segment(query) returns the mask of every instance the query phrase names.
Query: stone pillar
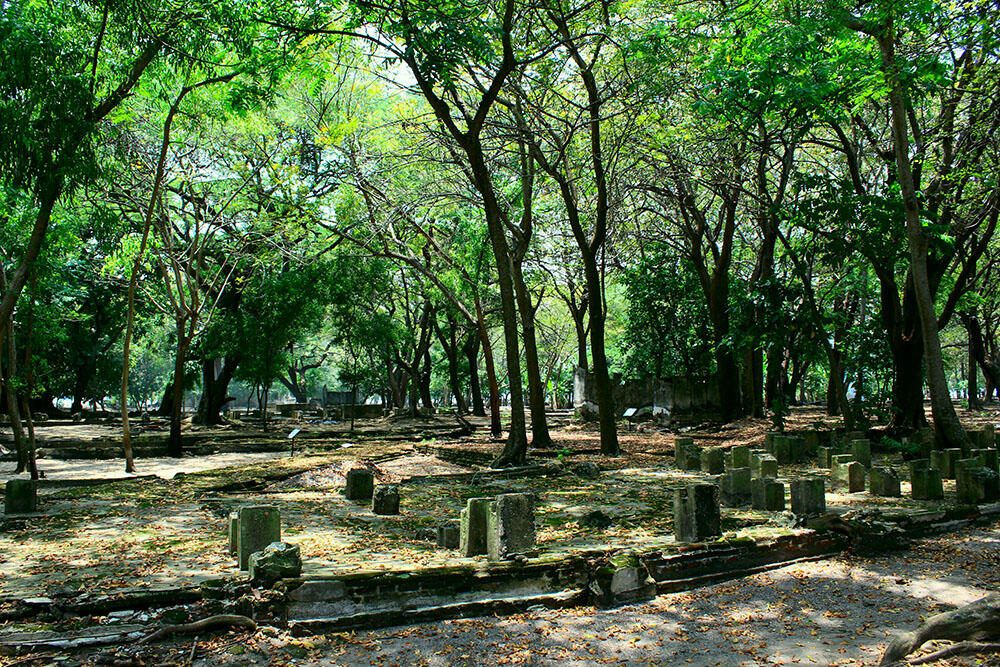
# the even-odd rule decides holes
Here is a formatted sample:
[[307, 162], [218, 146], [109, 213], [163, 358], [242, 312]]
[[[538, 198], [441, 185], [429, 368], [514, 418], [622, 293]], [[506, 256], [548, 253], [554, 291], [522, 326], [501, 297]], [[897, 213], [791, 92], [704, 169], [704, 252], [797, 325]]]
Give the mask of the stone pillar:
[[963, 504], [977, 504], [997, 502], [1000, 497], [1000, 476], [993, 470], [980, 466], [978, 459], [959, 459], [955, 465], [957, 501]]
[[997, 449], [987, 448], [977, 450], [975, 453], [979, 461], [982, 466], [993, 470], [1000, 473], [1000, 466], [998, 466], [998, 453]]
[[34, 513], [37, 508], [37, 481], [16, 479], [7, 481], [5, 487], [5, 496], [4, 505], [6, 514], [23, 514]]
[[778, 462], [773, 456], [764, 452], [763, 451], [751, 451], [750, 462], [751, 471], [753, 477], [768, 477], [772, 478], [777, 477], [778, 471]]
[[860, 462], [852, 461], [847, 463], [839, 464], [833, 469], [831, 479], [834, 487], [840, 489], [846, 489], [848, 493], [853, 493], [865, 491], [865, 468]]
[[930, 467], [927, 459], [911, 460], [911, 498], [919, 500], [939, 500], [943, 498], [943, 484], [940, 470]]
[[722, 504], [728, 507], [737, 507], [751, 504], [751, 469], [748, 467], [729, 469], [720, 479], [720, 499]]
[[851, 448], [854, 458], [854, 460], [860, 463], [867, 468], [871, 468], [871, 444], [869, 440], [865, 439], [861, 439], [852, 441]]
[[688, 437], [679, 437], [675, 439], [675, 463], [678, 468], [682, 470], [701, 470], [701, 448], [695, 444], [692, 438]]
[[468, 499], [465, 508], [461, 510], [460, 519], [460, 543], [459, 548], [463, 556], [470, 557], [482, 554], [487, 554], [487, 526], [490, 502], [492, 502], [491, 498], [480, 497]]
[[449, 549], [455, 549], [459, 547], [460, 543], [460, 534], [459, 527], [453, 523], [446, 523], [438, 526], [437, 531], [437, 544], [438, 548]]
[[534, 520], [535, 505], [533, 495], [526, 493], [499, 494], [494, 501], [490, 503], [487, 518], [487, 552], [490, 560], [499, 560], [508, 559], [517, 554], [524, 554], [533, 550], [536, 544], [536, 538]]
[[674, 490], [674, 527], [675, 539], [679, 542], [694, 542], [721, 535], [720, 491], [715, 484], [691, 484]]
[[758, 478], [752, 480], [751, 484], [752, 496], [752, 506], [754, 510], [775, 511], [783, 511], [785, 506], [785, 485], [770, 478]]
[[372, 472], [363, 468], [356, 468], [348, 471], [346, 476], [345, 493], [346, 498], [350, 500], [362, 500], [367, 501], [371, 499], [374, 491], [374, 478]]
[[818, 462], [818, 466], [822, 468], [830, 469], [832, 465], [832, 456], [838, 452], [837, 448], [828, 446], [821, 446], [817, 448]]
[[235, 511], [229, 513], [228, 528], [230, 555], [236, 555], [238, 552], [239, 534], [239, 513]]
[[271, 543], [281, 541], [281, 526], [279, 510], [275, 506], [259, 505], [239, 508], [238, 516], [239, 534], [237, 547], [240, 570], [248, 569], [250, 554], [264, 550]]
[[747, 468], [751, 465], [749, 456], [750, 448], [744, 445], [738, 445], [732, 447], [726, 451], [725, 460], [726, 469]]
[[719, 447], [710, 447], [702, 450], [700, 454], [700, 468], [702, 472], [714, 475], [722, 474], [725, 468], [724, 461], [724, 450]]
[[394, 485], [380, 485], [374, 488], [372, 495], [372, 510], [374, 514], [381, 515], [399, 515], [399, 495], [398, 486]]
[[787, 436], [781, 435], [775, 435], [772, 439], [772, 447], [771, 452], [779, 464], [786, 464], [791, 463], [793, 458], [792, 449], [793, 439]]
[[886, 467], [878, 466], [872, 468], [869, 474], [870, 491], [872, 495], [884, 497], [899, 497], [901, 494], [899, 478], [893, 469]]
[[797, 515], [815, 515], [825, 513], [826, 509], [825, 490], [824, 479], [817, 477], [807, 477], [805, 478], [798, 478], [791, 481], [791, 511]]

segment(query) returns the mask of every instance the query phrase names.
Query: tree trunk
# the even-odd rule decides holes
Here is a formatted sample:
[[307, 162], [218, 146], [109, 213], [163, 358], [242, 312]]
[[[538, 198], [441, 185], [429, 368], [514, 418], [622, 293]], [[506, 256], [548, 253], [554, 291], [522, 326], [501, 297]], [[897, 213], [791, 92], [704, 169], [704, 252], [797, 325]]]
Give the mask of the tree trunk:
[[463, 351], [466, 357], [469, 370], [470, 379], [471, 409], [472, 414], [478, 416], [486, 416], [485, 409], [479, 375], [478, 358], [479, 354], [480, 338], [478, 330], [472, 332], [463, 347]]
[[[184, 391], [184, 371], [187, 343], [180, 343], [176, 354], [170, 410], [170, 431], [167, 444], [167, 450], [168, 456], [178, 458], [183, 456], [183, 447], [181, 430], [182, 426]], [[177, 327], [179, 340], [183, 341], [184, 333], [184, 321], [179, 321]]]
[[536, 448], [550, 448], [553, 444], [547, 425], [545, 410], [545, 391], [542, 381], [535, 332], [535, 311], [530, 294], [524, 280], [520, 261], [512, 261], [512, 277], [521, 317], [526, 368], [529, 392], [529, 403], [532, 432], [532, 446]]
[[945, 374], [937, 319], [928, 271], [928, 238], [920, 220], [920, 209], [909, 161], [910, 157], [908, 129], [903, 90], [896, 61], [894, 24], [891, 18], [877, 39], [882, 58], [882, 67], [887, 80], [898, 179], [904, 206], [911, 261], [911, 270], [923, 337], [925, 359], [937, 440], [946, 448], [964, 448], [968, 443], [966, 434], [960, 423], [954, 408]]
[[600, 276], [595, 255], [586, 251], [582, 253], [588, 292], [590, 318], [591, 352], [598, 408], [601, 439], [601, 454], [607, 456], [619, 456], [621, 452], [618, 442], [613, 387], [609, 372], [605, 344], [605, 319]]
[[434, 405], [431, 395], [432, 361], [428, 346], [424, 351], [422, 368], [419, 376], [421, 380], [419, 384], [421, 401], [425, 409], [428, 416], [434, 414]]
[[202, 361], [202, 393], [197, 412], [197, 422], [206, 425], [217, 425], [222, 423], [221, 411], [230, 399], [228, 395], [228, 387], [239, 364], [239, 357], [225, 357], [223, 364], [217, 378], [215, 374], [215, 359], [207, 359]]

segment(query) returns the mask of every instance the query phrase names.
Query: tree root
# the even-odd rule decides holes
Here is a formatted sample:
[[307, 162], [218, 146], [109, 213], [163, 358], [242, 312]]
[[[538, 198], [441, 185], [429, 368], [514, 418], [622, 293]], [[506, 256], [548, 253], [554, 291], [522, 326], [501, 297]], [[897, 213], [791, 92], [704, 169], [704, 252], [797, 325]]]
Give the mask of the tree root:
[[990, 653], [995, 653], [1000, 652], [1000, 643], [986, 643], [980, 642], [969, 641], [958, 643], [917, 659], [911, 660], [910, 665], [919, 665], [933, 662], [955, 656], [962, 655]]
[[906, 656], [918, 649], [926, 642], [935, 639], [945, 639], [969, 645], [977, 642], [971, 640], [988, 640], [1000, 638], [1000, 594], [994, 593], [959, 609], [934, 615], [913, 631], [902, 634], [893, 639], [887, 647], [880, 663], [882, 665], [895, 665], [905, 662]]
[[246, 628], [252, 632], [257, 629], [257, 624], [250, 618], [240, 615], [216, 615], [192, 623], [164, 626], [137, 642], [137, 646], [176, 634], [192, 633], [221, 628], [232, 628], [241, 627]]

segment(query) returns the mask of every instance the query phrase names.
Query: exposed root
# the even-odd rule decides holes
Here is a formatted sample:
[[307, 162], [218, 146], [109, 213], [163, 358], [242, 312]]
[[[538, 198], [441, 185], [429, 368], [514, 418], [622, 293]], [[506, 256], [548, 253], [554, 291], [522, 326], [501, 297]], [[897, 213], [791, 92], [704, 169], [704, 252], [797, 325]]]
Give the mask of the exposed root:
[[915, 630], [897, 636], [887, 647], [880, 665], [896, 665], [904, 662], [909, 654], [915, 651], [928, 641], [936, 639], [943, 639], [967, 644], [976, 643], [972, 640], [994, 640], [1000, 638], [1000, 594], [994, 593], [962, 608], [932, 616]]
[[148, 643], [171, 635], [207, 631], [223, 628], [234, 628], [241, 627], [246, 628], [252, 632], [257, 629], [257, 624], [250, 618], [240, 615], [216, 615], [192, 623], [164, 626], [137, 642], [137, 645]]
[[910, 661], [910, 665], [918, 665], [925, 664], [952, 657], [962, 655], [993, 653], [1000, 652], [1000, 643], [986, 643], [969, 641], [967, 642], [962, 642], [952, 645], [928, 655]]

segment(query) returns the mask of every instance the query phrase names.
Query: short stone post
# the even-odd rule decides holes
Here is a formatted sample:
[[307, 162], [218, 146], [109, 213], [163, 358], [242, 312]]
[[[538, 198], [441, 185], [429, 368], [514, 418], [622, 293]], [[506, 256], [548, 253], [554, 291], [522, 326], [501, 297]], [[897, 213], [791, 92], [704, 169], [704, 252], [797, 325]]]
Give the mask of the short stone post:
[[237, 547], [240, 570], [248, 570], [250, 554], [263, 550], [271, 543], [281, 541], [281, 530], [280, 513], [277, 507], [265, 505], [241, 507], [238, 512], [239, 537]]
[[839, 464], [833, 469], [831, 479], [835, 488], [842, 489], [846, 489], [848, 493], [853, 493], [865, 491], [865, 470], [863, 465], [859, 462], [855, 461], [845, 463]]
[[957, 499], [959, 503], [968, 504], [978, 504], [996, 502], [1000, 494], [1000, 476], [994, 471], [979, 465], [978, 459], [959, 459], [955, 464]]
[[822, 468], [830, 469], [832, 465], [832, 456], [838, 452], [837, 448], [830, 446], [821, 446], [817, 448], [818, 466]]
[[777, 477], [778, 473], [778, 462], [773, 455], [762, 453], [755, 454], [751, 452], [751, 471], [753, 477], [772, 478]]
[[791, 490], [791, 511], [797, 515], [812, 515], [823, 514], [826, 510], [825, 487], [823, 478], [814, 477], [792, 479], [790, 486]]
[[23, 514], [34, 513], [37, 508], [37, 481], [16, 479], [6, 482], [5, 489], [4, 510], [6, 514]]
[[792, 462], [792, 448], [793, 438], [782, 435], [775, 435], [772, 440], [772, 454], [779, 464], [787, 464]]
[[881, 466], [877, 466], [872, 468], [869, 474], [870, 491], [873, 496], [890, 497], [899, 497], [901, 494], [899, 478], [893, 469]]
[[499, 494], [494, 501], [490, 503], [487, 518], [487, 552], [490, 560], [504, 560], [518, 554], [524, 554], [533, 550], [536, 544], [535, 520], [535, 503], [533, 494], [523, 493]]
[[372, 510], [374, 514], [381, 515], [398, 515], [400, 502], [398, 486], [394, 485], [380, 485], [374, 488], [372, 495]]
[[943, 487], [941, 471], [935, 468], [930, 467], [927, 459], [911, 460], [911, 498], [917, 500], [939, 500], [943, 498]]
[[978, 449], [976, 453], [977, 458], [982, 466], [993, 470], [1000, 473], [1000, 465], [998, 465], [998, 452], [996, 449], [988, 448]]
[[752, 506], [754, 510], [773, 511], [783, 511], [785, 506], [785, 485], [770, 478], [758, 478], [752, 480], [751, 484], [752, 494]]
[[459, 547], [460, 543], [460, 533], [459, 526], [451, 522], [437, 526], [437, 544], [438, 548], [449, 549], [455, 549]]
[[748, 468], [750, 465], [750, 460], [749, 456], [750, 448], [744, 445], [738, 445], [732, 447], [726, 451], [725, 458], [726, 469]]
[[493, 499], [485, 497], [469, 498], [465, 507], [460, 512], [460, 540], [459, 549], [464, 557], [470, 557], [487, 553], [487, 524], [490, 504]]
[[727, 507], [740, 507], [751, 503], [751, 469], [747, 467], [730, 469], [720, 477], [720, 502]]
[[229, 512], [228, 529], [230, 555], [236, 555], [238, 552], [239, 534], [239, 514], [237, 511]]
[[700, 457], [700, 468], [702, 472], [715, 475], [722, 474], [725, 468], [724, 461], [724, 450], [719, 447], [711, 447], [701, 450]]
[[348, 471], [346, 476], [345, 493], [345, 497], [350, 500], [362, 500], [367, 501], [371, 499], [374, 491], [374, 477], [370, 470], [362, 468], [356, 468]]
[[860, 463], [867, 468], [871, 467], [871, 444], [869, 440], [865, 439], [853, 440], [851, 446], [854, 460]]
[[714, 484], [691, 484], [674, 490], [674, 527], [675, 539], [679, 542], [694, 542], [721, 535], [720, 489]]

